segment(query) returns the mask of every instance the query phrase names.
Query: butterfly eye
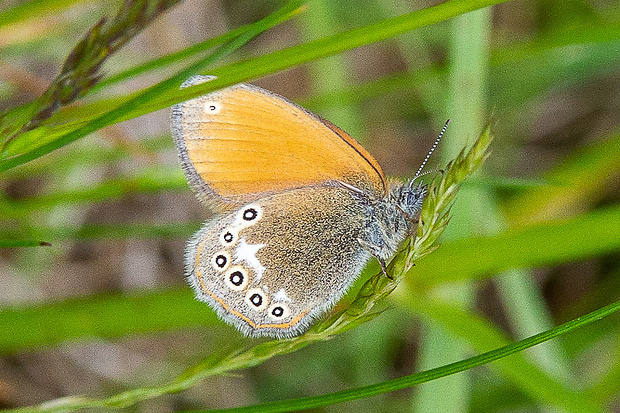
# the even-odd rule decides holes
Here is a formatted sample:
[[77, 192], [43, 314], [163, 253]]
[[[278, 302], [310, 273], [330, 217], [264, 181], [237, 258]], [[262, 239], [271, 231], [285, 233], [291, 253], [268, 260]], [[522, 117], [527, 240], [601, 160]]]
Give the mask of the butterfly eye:
[[244, 289], [247, 285], [249, 281], [248, 272], [242, 267], [237, 265], [230, 268], [225, 274], [225, 282], [229, 288], [235, 291], [239, 291]]
[[226, 270], [231, 262], [231, 258], [230, 254], [226, 251], [220, 251], [215, 254], [211, 259], [211, 263], [215, 270], [220, 272]]
[[285, 318], [289, 316], [290, 315], [290, 311], [287, 305], [283, 303], [275, 303], [269, 308], [268, 313], [271, 318], [275, 320], [280, 320]]
[[208, 101], [204, 103], [204, 109], [207, 114], [216, 114], [220, 113], [222, 107], [220, 103], [218, 102], [212, 101]]
[[248, 305], [255, 310], [260, 311], [264, 310], [267, 306], [268, 302], [267, 303], [267, 298], [265, 294], [260, 288], [255, 288], [248, 291], [245, 297], [245, 300]]
[[238, 233], [235, 229], [231, 228], [225, 228], [220, 234], [220, 235], [219, 239], [221, 244], [225, 247], [227, 247], [233, 245], [237, 242], [238, 238]]

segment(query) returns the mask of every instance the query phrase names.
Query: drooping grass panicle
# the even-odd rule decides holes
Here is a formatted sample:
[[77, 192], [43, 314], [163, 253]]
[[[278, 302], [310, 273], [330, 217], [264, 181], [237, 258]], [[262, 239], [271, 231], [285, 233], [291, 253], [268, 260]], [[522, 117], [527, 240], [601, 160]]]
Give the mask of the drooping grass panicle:
[[276, 340], [264, 342], [245, 350], [235, 349], [228, 353], [213, 355], [207, 358], [204, 362], [192, 367], [168, 384], [156, 387], [132, 389], [104, 399], [76, 397], [56, 400], [53, 405], [47, 404], [33, 407], [29, 410], [38, 413], [62, 411], [73, 411], [96, 407], [118, 408], [127, 406], [168, 393], [177, 392], [190, 388], [205, 378], [251, 367], [258, 365], [276, 356], [293, 352], [314, 342], [324, 341], [367, 322], [381, 314], [382, 310], [375, 305], [388, 296], [412, 267], [414, 262], [429, 254], [437, 246], [437, 241], [448, 221], [449, 210], [461, 183], [470, 175], [481, 166], [487, 155], [487, 149], [491, 139], [490, 129], [488, 127], [470, 149], [462, 151], [431, 184], [422, 210], [417, 236], [407, 240], [403, 249], [387, 266], [389, 277], [380, 272], [372, 276], [363, 286], [349, 306], [315, 325], [303, 335], [289, 339]]
[[145, 28], [162, 13], [177, 4], [180, 0], [125, 0], [114, 17], [110, 20], [103, 18], [93, 25], [69, 53], [59, 73], [46, 90], [38, 99], [28, 105], [29, 109], [21, 118], [21, 122], [12, 123], [10, 131], [5, 131], [10, 139], [17, 134], [33, 129], [50, 117], [63, 106], [73, 102], [85, 94], [99, 81], [102, 76], [100, 69], [104, 62], [114, 53]]

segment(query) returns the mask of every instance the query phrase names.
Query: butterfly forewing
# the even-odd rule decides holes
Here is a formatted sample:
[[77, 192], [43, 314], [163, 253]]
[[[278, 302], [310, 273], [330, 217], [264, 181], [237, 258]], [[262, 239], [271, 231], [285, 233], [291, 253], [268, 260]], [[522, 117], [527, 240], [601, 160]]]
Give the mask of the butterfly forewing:
[[[175, 105], [172, 114], [173, 133], [189, 182], [202, 200], [209, 204], [219, 206], [225, 209], [242, 205], [270, 194], [318, 184], [337, 179], [380, 197], [386, 195], [386, 183], [382, 170], [376, 161], [361, 145], [339, 128], [278, 95], [252, 85], [240, 84]], [[183, 86], [189, 86], [209, 80], [208, 76], [196, 76], [187, 81]]]

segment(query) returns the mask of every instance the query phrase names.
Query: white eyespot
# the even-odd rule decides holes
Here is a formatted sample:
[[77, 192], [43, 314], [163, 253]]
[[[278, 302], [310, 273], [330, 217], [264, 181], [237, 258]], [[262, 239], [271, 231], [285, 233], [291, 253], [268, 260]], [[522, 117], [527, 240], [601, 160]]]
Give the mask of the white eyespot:
[[221, 272], [225, 271], [229, 266], [231, 262], [231, 258], [230, 254], [226, 251], [220, 251], [216, 253], [211, 259], [211, 263], [213, 267], [216, 271]]
[[240, 266], [236, 265], [230, 268], [225, 274], [225, 282], [227, 286], [231, 289], [235, 291], [240, 291], [244, 289], [248, 284], [249, 278], [247, 270]]
[[266, 294], [259, 288], [254, 288], [249, 290], [246, 294], [245, 298], [245, 302], [253, 309], [257, 311], [261, 311], [266, 308], [268, 304], [268, 300]]
[[220, 235], [219, 239], [222, 246], [227, 247], [234, 245], [238, 240], [239, 237], [238, 230], [234, 228], [230, 227], [228, 227], [223, 230], [220, 234]]
[[283, 303], [274, 303], [269, 307], [268, 312], [269, 317], [274, 320], [278, 321], [282, 320], [286, 318], [290, 315], [290, 311], [287, 305]]
[[257, 222], [262, 218], [262, 208], [255, 204], [250, 204], [241, 208], [238, 212], [235, 219], [233, 226], [240, 228], [244, 228], [253, 225]]
[[221, 103], [213, 101], [206, 101], [203, 106], [205, 113], [210, 114], [217, 114], [221, 112], [222, 107]]

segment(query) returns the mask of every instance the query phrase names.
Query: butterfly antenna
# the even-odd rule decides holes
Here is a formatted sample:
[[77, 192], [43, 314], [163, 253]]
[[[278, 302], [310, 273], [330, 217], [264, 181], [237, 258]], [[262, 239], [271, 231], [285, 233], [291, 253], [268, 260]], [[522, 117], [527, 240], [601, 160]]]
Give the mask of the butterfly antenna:
[[425, 174], [420, 175], [422, 171], [430, 157], [434, 151], [437, 147], [444, 134], [445, 133], [450, 122], [449, 118], [445, 123], [440, 132], [438, 136], [434, 142], [431, 148], [427, 154], [424, 160], [420, 166], [413, 179], [414, 180]]

